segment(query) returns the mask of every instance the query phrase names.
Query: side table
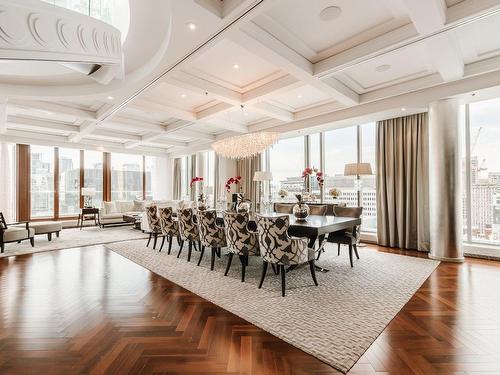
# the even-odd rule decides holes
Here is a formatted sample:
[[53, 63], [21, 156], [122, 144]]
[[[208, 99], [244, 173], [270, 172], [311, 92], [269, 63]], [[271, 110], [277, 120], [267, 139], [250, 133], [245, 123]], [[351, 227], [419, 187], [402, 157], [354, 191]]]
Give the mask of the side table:
[[[80, 213], [78, 217], [77, 227], [81, 228], [79, 229], [81, 230], [83, 226], [83, 222], [86, 221], [90, 220], [94, 220], [95, 225], [98, 226], [99, 224], [99, 209], [97, 208], [81, 208]], [[88, 216], [92, 215], [92, 217]]]

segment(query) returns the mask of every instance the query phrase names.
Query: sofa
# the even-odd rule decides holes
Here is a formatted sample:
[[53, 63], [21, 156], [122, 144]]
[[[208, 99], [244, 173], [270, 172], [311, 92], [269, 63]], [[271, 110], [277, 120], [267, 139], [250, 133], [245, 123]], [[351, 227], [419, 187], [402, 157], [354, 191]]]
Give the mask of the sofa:
[[118, 201], [103, 202], [99, 211], [99, 223], [101, 227], [108, 225], [118, 225], [131, 224], [123, 220], [123, 215], [126, 214], [135, 215], [140, 214], [142, 215], [148, 203], [147, 201], [140, 201], [136, 200], [132, 201], [116, 200]]

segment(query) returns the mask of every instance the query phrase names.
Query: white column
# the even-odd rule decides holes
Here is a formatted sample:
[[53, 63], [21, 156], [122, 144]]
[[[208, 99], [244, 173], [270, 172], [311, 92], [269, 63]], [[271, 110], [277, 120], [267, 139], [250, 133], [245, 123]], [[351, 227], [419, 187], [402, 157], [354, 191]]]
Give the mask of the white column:
[[430, 104], [429, 113], [429, 177], [430, 211], [430, 229], [431, 247], [430, 258], [444, 261], [457, 262], [463, 262], [462, 232], [463, 228], [462, 217], [462, 185], [461, 170], [462, 156], [460, 139], [464, 133], [459, 120], [459, 105], [457, 99], [445, 99]]

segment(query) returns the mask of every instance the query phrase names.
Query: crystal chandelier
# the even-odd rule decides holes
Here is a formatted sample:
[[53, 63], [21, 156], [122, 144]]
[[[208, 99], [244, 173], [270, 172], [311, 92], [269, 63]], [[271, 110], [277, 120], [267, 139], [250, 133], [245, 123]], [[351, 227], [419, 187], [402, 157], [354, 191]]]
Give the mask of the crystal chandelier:
[[278, 140], [278, 133], [274, 132], [259, 132], [255, 133], [251, 133], [227, 138], [217, 141], [212, 144], [212, 147], [217, 154], [224, 157], [234, 159], [242, 159], [251, 157], [260, 153], [277, 142]]

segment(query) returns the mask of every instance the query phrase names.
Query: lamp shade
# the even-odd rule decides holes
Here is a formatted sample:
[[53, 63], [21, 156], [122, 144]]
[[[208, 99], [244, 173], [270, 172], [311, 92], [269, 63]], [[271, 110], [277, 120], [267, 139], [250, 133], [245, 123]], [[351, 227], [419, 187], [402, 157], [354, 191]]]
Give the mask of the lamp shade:
[[272, 179], [272, 174], [271, 172], [263, 171], [256, 171], [254, 174], [253, 181], [271, 181]]
[[350, 163], [352, 164], [345, 164], [344, 175], [347, 176], [370, 175], [374, 174], [373, 173], [372, 170], [370, 163]]
[[95, 196], [96, 192], [95, 188], [87, 187], [85, 187], [81, 189], [81, 195], [83, 196], [87, 196], [91, 197]]

